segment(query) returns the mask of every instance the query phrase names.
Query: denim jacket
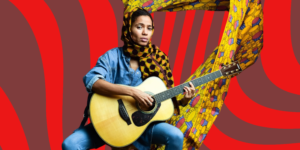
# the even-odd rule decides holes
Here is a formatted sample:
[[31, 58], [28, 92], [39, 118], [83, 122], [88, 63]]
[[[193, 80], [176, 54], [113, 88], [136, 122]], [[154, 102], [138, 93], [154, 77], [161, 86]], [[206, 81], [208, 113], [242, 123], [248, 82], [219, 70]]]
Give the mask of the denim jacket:
[[[139, 68], [135, 71], [131, 68], [130, 67], [130, 56], [126, 56], [123, 51], [123, 47], [118, 47], [110, 50], [101, 56], [99, 58], [95, 67], [94, 67], [83, 77], [83, 81], [85, 85], [86, 89], [90, 94], [94, 92], [92, 92], [92, 87], [95, 82], [99, 79], [102, 79], [114, 84], [121, 84], [131, 86], [137, 86], [141, 84], [142, 82], [142, 77], [141, 72]], [[148, 137], [144, 136], [146, 134], [145, 132], [151, 132], [150, 136], [151, 134], [152, 136], [153, 124], [146, 129], [146, 130], [142, 136], [137, 139], [133, 144], [136, 148], [141, 149], [150, 149], [151, 141], [152, 137]]]
[[123, 52], [123, 48], [122, 47], [118, 47], [110, 50], [101, 56], [99, 58], [95, 67], [94, 67], [84, 76], [83, 81], [86, 87], [86, 90], [90, 93], [92, 93], [92, 87], [95, 82], [99, 79], [103, 79], [111, 83], [116, 84], [121, 84], [131, 86], [137, 86], [141, 84], [142, 83], [141, 72], [139, 68], [135, 71], [131, 68], [130, 67], [130, 57], [125, 55]]

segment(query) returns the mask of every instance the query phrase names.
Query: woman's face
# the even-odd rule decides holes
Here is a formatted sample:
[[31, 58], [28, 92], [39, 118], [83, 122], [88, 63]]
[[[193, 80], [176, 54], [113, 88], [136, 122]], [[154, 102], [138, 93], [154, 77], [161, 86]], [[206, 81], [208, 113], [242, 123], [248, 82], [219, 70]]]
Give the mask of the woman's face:
[[143, 46], [146, 46], [151, 38], [152, 34], [152, 21], [150, 17], [145, 15], [144, 15], [137, 17], [134, 23], [132, 24], [131, 35], [132, 40], [136, 43]]

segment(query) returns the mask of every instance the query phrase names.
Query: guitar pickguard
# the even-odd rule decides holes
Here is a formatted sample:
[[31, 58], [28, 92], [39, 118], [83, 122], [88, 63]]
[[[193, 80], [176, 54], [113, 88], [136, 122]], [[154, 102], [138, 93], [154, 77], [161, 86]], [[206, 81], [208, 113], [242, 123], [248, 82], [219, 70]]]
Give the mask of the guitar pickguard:
[[154, 109], [154, 112], [149, 114], [146, 114], [140, 111], [137, 111], [132, 114], [132, 119], [133, 123], [137, 126], [142, 126], [148, 123], [155, 115], [159, 109], [161, 105], [161, 103], [159, 103], [155, 111]]

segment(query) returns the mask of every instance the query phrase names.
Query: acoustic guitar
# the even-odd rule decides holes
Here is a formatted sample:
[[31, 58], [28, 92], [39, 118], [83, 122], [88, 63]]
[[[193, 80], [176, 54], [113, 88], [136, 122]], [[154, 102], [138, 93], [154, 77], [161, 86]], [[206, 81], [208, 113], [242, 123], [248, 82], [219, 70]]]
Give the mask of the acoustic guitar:
[[[90, 115], [91, 121], [96, 131], [103, 140], [108, 144], [114, 147], [123, 147], [128, 145], [132, 143], [139, 138], [148, 126], [151, 123], [155, 121], [164, 121], [168, 119], [173, 115], [174, 111], [174, 107], [171, 98], [183, 92], [184, 86], [190, 86], [187, 82], [173, 88], [167, 89], [165, 85], [161, 79], [157, 77], [148, 77], [143, 83], [136, 87], [133, 87], [151, 95], [154, 100], [151, 110], [146, 111], [142, 109], [133, 97], [121, 95], [109, 96], [100, 95], [95, 93], [92, 97], [90, 103]], [[222, 76], [229, 76], [243, 71], [237, 62], [234, 62], [231, 64], [223, 67], [219, 70], [206, 75], [195, 79], [191, 81], [195, 87], [199, 86]]]

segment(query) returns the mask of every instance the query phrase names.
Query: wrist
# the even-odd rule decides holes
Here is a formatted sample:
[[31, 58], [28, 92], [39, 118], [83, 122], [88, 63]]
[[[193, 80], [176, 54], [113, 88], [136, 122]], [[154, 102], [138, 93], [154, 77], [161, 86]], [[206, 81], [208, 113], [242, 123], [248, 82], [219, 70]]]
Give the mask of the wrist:
[[129, 88], [128, 92], [129, 90], [128, 95], [133, 97], [135, 93], [135, 88], [131, 87], [129, 87]]
[[183, 107], [187, 105], [188, 104], [188, 100], [184, 98], [183, 98], [179, 101], [179, 105], [181, 105]]

